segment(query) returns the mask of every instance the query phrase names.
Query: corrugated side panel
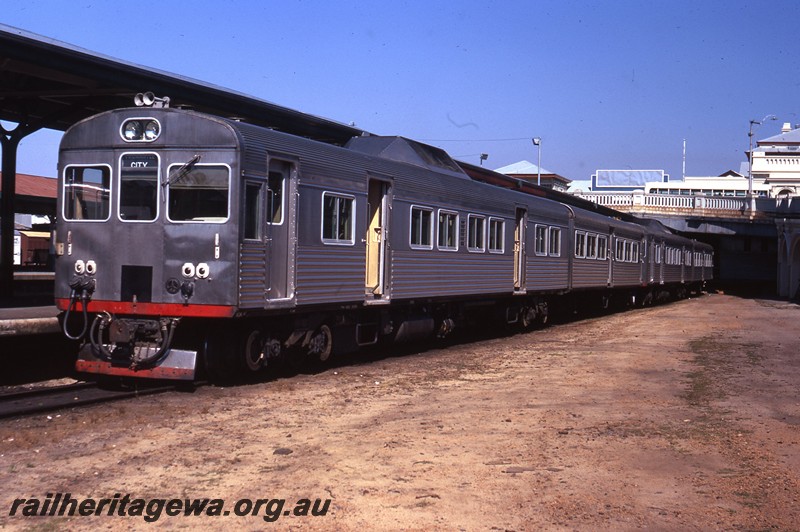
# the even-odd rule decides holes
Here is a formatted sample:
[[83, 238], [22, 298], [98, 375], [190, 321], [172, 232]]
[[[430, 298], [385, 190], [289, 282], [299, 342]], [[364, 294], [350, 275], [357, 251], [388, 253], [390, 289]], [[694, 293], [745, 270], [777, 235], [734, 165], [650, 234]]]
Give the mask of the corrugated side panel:
[[573, 263], [573, 288], [600, 287], [606, 287], [608, 282], [608, 261], [593, 260], [576, 258]]
[[527, 270], [526, 287], [527, 291], [544, 290], [566, 289], [568, 283], [567, 258], [554, 258], [535, 256], [531, 257], [527, 256]]
[[458, 295], [501, 293], [513, 293], [513, 257], [504, 255], [433, 252], [415, 251], [393, 252], [391, 261], [391, 291], [393, 299], [404, 299]]
[[615, 262], [613, 266], [614, 270], [613, 281], [615, 287], [626, 286], [636, 286], [641, 284], [641, 264], [637, 263], [627, 263]]
[[664, 283], [673, 283], [681, 281], [681, 266], [673, 265], [665, 265], [664, 274]]
[[263, 308], [265, 304], [265, 292], [267, 288], [266, 277], [267, 268], [266, 249], [263, 244], [245, 244], [240, 245], [239, 264], [239, 306], [243, 308]]
[[346, 303], [364, 300], [365, 282], [365, 256], [363, 247], [349, 246], [299, 246], [297, 252], [296, 291], [296, 298], [298, 305], [329, 303]]

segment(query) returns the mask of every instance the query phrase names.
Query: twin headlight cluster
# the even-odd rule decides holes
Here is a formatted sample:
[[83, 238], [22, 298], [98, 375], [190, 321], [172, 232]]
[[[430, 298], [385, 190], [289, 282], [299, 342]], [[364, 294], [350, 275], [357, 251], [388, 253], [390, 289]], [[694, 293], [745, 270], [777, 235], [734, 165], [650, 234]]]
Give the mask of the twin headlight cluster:
[[82, 260], [78, 260], [75, 262], [74, 269], [75, 273], [79, 275], [87, 274], [88, 275], [94, 275], [97, 271], [97, 266], [94, 260], [89, 260], [85, 262]]
[[121, 135], [124, 140], [128, 142], [151, 142], [155, 140], [159, 137], [161, 130], [161, 126], [157, 120], [149, 118], [132, 118], [124, 121], [121, 127]]
[[200, 263], [195, 266], [193, 263], [188, 263], [188, 262], [183, 265], [181, 269], [182, 275], [186, 278], [194, 278], [195, 276], [200, 279], [204, 279], [209, 277], [210, 273], [210, 266], [206, 263]]

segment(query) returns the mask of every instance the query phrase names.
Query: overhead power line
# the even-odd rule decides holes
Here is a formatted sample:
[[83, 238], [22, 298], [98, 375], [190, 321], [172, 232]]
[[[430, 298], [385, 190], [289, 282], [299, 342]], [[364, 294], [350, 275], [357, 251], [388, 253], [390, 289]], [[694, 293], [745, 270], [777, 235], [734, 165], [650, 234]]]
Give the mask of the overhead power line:
[[416, 139], [423, 142], [497, 142], [520, 141], [530, 141], [532, 137], [526, 137], [522, 138], [516, 138], [494, 139]]

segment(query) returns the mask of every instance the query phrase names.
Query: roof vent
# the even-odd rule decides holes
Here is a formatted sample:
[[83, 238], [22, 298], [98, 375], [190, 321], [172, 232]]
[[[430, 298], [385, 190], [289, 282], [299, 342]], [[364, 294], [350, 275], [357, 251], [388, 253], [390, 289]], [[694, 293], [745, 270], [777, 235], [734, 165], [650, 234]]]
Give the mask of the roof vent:
[[346, 148], [365, 154], [423, 167], [453, 172], [465, 177], [462, 168], [442, 149], [398, 136], [379, 136], [374, 135], [368, 136], [354, 137], [346, 144]]
[[784, 123], [781, 130], [781, 133], [787, 133], [791, 131], [792, 131], [792, 127], [791, 123], [787, 123]]

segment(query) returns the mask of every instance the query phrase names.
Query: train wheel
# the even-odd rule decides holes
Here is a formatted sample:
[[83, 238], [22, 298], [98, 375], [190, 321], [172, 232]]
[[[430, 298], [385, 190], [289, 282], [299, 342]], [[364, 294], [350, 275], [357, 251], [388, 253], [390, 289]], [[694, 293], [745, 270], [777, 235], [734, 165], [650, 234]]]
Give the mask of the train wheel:
[[324, 363], [329, 357], [332, 351], [333, 341], [333, 336], [330, 328], [326, 325], [322, 325], [314, 334], [311, 338], [308, 347], [308, 354], [312, 357]]
[[642, 302], [642, 306], [649, 306], [653, 304], [654, 300], [653, 292], [649, 290], [644, 296]]
[[537, 316], [536, 309], [532, 307], [523, 307], [520, 313], [520, 322], [523, 330], [527, 330], [531, 328], [534, 324], [536, 320]]
[[256, 330], [252, 330], [247, 336], [244, 341], [242, 356], [245, 369], [251, 372], [256, 372], [262, 369], [267, 363], [264, 350], [264, 339], [260, 331]]

